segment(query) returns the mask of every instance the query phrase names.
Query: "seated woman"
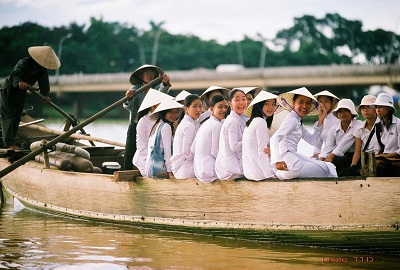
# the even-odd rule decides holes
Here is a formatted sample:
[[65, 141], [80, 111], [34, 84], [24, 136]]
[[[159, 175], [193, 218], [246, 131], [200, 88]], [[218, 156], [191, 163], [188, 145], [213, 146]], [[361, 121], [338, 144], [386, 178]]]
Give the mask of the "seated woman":
[[376, 155], [377, 163], [377, 176], [400, 176], [400, 119], [395, 116], [396, 109], [394, 107], [394, 103], [393, 99], [389, 94], [381, 93], [373, 104], [376, 110], [377, 115], [381, 121], [376, 126], [376, 133], [378, 142], [380, 146], [380, 150], [378, 155]]
[[[314, 95], [314, 96], [322, 106], [324, 106], [325, 110], [327, 111], [327, 115], [324, 124], [323, 130], [319, 139], [318, 140], [317, 144], [315, 145], [314, 150], [313, 156], [314, 158], [318, 158], [325, 143], [328, 135], [328, 131], [335, 125], [339, 123], [339, 122], [338, 118], [333, 115], [332, 112], [337, 106], [338, 103], [340, 99], [336, 96], [328, 91], [324, 90]], [[313, 126], [317, 125], [318, 121], [317, 120]]]
[[355, 144], [354, 153], [350, 167], [345, 168], [338, 173], [338, 177], [347, 176], [360, 176], [361, 162], [361, 152], [375, 152], [377, 155], [379, 151], [379, 145], [377, 141], [375, 130], [375, 124], [380, 121], [377, 117], [375, 110], [372, 106], [376, 99], [376, 97], [372, 95], [367, 95], [363, 97], [360, 105], [358, 107], [358, 112], [361, 113], [365, 120], [355, 129], [353, 134], [355, 138]]
[[270, 152], [268, 131], [272, 123], [274, 113], [276, 109], [276, 95], [269, 93], [265, 91], [261, 91], [250, 104], [246, 110], [245, 115], [250, 118], [247, 122], [243, 135], [242, 146], [243, 168], [244, 176], [248, 179], [257, 181], [269, 178], [275, 177], [274, 171], [270, 164], [269, 152]]
[[[323, 106], [319, 106], [318, 102], [310, 92], [304, 87], [298, 89], [279, 95], [277, 99], [278, 104], [290, 112], [284, 120], [278, 129], [270, 139], [271, 153], [271, 164], [275, 169], [275, 173], [278, 178], [282, 180], [303, 177], [337, 177], [335, 166], [331, 163], [327, 163], [307, 157], [297, 152], [298, 144], [301, 138], [312, 145], [315, 145], [322, 131], [324, 121], [326, 117], [326, 111]], [[314, 115], [318, 113], [318, 124], [314, 129], [313, 135], [306, 129], [302, 123], [302, 118], [308, 115]]]
[[183, 118], [179, 124], [176, 130], [175, 135], [173, 146], [173, 154], [171, 158], [171, 168], [174, 175], [176, 179], [184, 179], [191, 178], [195, 177], [193, 165], [193, 160], [194, 154], [191, 150], [192, 143], [195, 139], [196, 133], [200, 126], [199, 122], [197, 120], [200, 116], [202, 112], [202, 103], [199, 97], [195, 93], [187, 96], [184, 100], [184, 109], [185, 113]]
[[150, 134], [148, 146], [148, 152], [145, 169], [149, 177], [158, 178], [174, 178], [171, 168], [171, 164], [170, 160], [172, 153], [172, 148], [174, 131], [173, 124], [178, 118], [181, 112], [183, 105], [171, 99], [164, 99], [159, 105], [156, 110], [152, 113], [150, 117], [155, 123]]
[[229, 93], [228, 101], [231, 111], [221, 127], [219, 147], [219, 152], [217, 156], [215, 168], [217, 176], [221, 180], [231, 180], [243, 177], [242, 152], [242, 137], [246, 122], [243, 115], [247, 105], [246, 98], [244, 92], [236, 88]]
[[201, 125], [196, 135], [193, 152], [195, 153], [194, 158], [194, 172], [196, 177], [203, 182], [211, 182], [217, 179], [217, 176], [215, 170], [215, 164], [219, 148], [219, 140], [222, 124], [225, 119], [228, 107], [228, 103], [222, 95], [216, 95], [211, 99], [210, 106], [211, 114], [210, 118]]
[[145, 168], [147, 158], [148, 148], [148, 144], [150, 133], [154, 123], [150, 118], [151, 114], [164, 99], [172, 99], [172, 97], [157, 90], [153, 89], [149, 89], [143, 101], [138, 110], [136, 122], [138, 123], [136, 129], [136, 151], [133, 158], [132, 162], [139, 170], [142, 176], [147, 177], [147, 172]]
[[361, 124], [361, 120], [357, 120], [358, 114], [355, 109], [354, 103], [349, 98], [340, 100], [336, 109], [332, 112], [334, 116], [338, 118], [340, 122], [329, 130], [326, 142], [319, 159], [326, 162], [332, 162], [336, 167], [337, 173], [350, 166], [353, 159], [355, 138], [353, 134], [355, 129]]
[[211, 111], [209, 107], [210, 106], [210, 102], [213, 96], [217, 95], [221, 95], [226, 98], [227, 98], [230, 91], [230, 89], [225, 88], [217, 86], [209, 86], [200, 96], [201, 99], [204, 103], [203, 109], [205, 109], [205, 110], [201, 115], [198, 120], [201, 124], [207, 120], [211, 115]]

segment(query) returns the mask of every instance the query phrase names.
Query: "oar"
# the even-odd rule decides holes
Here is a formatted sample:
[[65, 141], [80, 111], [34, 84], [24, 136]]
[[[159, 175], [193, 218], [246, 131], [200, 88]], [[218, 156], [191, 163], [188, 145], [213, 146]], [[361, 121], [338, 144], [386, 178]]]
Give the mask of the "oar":
[[[69, 114], [64, 111], [58, 106], [52, 102], [49, 102], [49, 103], [53, 108], [59, 112], [70, 121], [73, 127], [75, 127], [79, 122], [75, 117]], [[39, 92], [40, 90], [41, 89], [30, 86], [29, 85], [28, 90], [43, 100], [46, 98], [41, 94]], [[83, 128], [80, 130], [82, 134], [87, 134]], [[94, 146], [96, 145], [91, 141], [90, 142], [92, 146]]]
[[125, 96], [125, 97], [116, 102], [82, 122], [73, 128], [61, 135], [55, 138], [44, 145], [40, 148], [33, 151], [27, 155], [16, 161], [7, 167], [0, 171], [0, 178], [6, 175], [25, 163], [30, 160], [37, 155], [43, 152], [47, 149], [51, 149], [51, 147], [65, 139], [77, 131], [86, 126], [107, 113], [117, 107], [121, 106], [125, 102], [131, 99], [135, 96], [144, 91], [156, 85], [161, 83], [163, 77], [159, 77], [138, 89], [134, 92], [132, 97]]

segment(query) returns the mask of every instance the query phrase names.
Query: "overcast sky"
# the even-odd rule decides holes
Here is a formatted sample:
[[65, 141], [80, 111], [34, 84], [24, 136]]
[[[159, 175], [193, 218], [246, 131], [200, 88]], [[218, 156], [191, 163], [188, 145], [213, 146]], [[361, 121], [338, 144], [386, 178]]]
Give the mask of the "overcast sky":
[[266, 38], [274, 38], [277, 31], [293, 26], [293, 19], [307, 14], [322, 18], [327, 13], [337, 13], [349, 20], [360, 20], [363, 24], [363, 30], [373, 30], [380, 28], [400, 34], [400, 0], [394, 0], [196, 0], [73, 0], [0, 0], [0, 27], [9, 26], [14, 26], [27, 21], [35, 22], [41, 25], [50, 27], [57, 26], [68, 26], [72, 21], [81, 25], [89, 22], [90, 17], [102, 18], [107, 22], [121, 22], [146, 30], [150, 29], [149, 23], [151, 19], [156, 23], [164, 22], [163, 28], [173, 34], [192, 34], [207, 40], [214, 39], [222, 43], [235, 40], [240, 40], [246, 35], [255, 39], [259, 33]]

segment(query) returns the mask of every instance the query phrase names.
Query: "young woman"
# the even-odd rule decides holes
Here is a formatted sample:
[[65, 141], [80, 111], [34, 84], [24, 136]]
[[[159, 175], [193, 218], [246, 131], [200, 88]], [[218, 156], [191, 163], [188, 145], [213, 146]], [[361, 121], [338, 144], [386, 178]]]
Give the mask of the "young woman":
[[200, 116], [202, 112], [202, 103], [200, 99], [197, 95], [192, 94], [187, 96], [184, 100], [184, 108], [185, 114], [183, 118], [179, 124], [176, 130], [175, 135], [173, 146], [173, 154], [171, 158], [171, 168], [175, 178], [180, 179], [184, 179], [191, 178], [195, 177], [193, 166], [193, 160], [194, 154], [191, 150], [192, 143], [194, 142], [197, 131], [199, 129], [200, 125], [197, 120]]
[[149, 89], [149, 90], [144, 99], [138, 110], [136, 122], [138, 123], [136, 129], [136, 151], [133, 158], [132, 162], [139, 170], [142, 176], [147, 177], [147, 172], [145, 168], [147, 158], [148, 148], [148, 144], [150, 133], [154, 123], [150, 118], [150, 116], [160, 102], [165, 99], [172, 99], [172, 97], [168, 95], [154, 89]]
[[361, 121], [357, 120], [358, 114], [356, 111], [354, 103], [349, 99], [343, 99], [339, 101], [336, 109], [332, 112], [334, 116], [338, 118], [340, 122], [329, 130], [327, 139], [324, 147], [319, 157], [320, 160], [327, 162], [332, 162], [336, 167], [337, 173], [350, 166], [353, 158], [355, 143], [354, 131], [361, 125]]
[[[150, 133], [148, 148], [148, 152], [145, 169], [149, 177], [158, 178], [174, 178], [171, 168], [171, 163], [170, 161], [172, 153], [172, 148], [174, 132], [173, 124], [178, 118], [181, 112], [180, 109], [184, 106], [171, 99], [164, 99], [159, 105], [155, 111], [151, 114], [150, 118], [155, 121], [156, 121]], [[162, 159], [160, 162], [160, 155], [162, 155]]]
[[373, 105], [380, 120], [376, 127], [376, 132], [377, 138], [380, 148], [379, 155], [376, 155], [377, 161], [377, 176], [400, 176], [400, 119], [395, 116], [396, 109], [394, 107], [394, 103], [393, 99], [388, 93], [380, 93]]
[[[320, 161], [310, 158], [298, 153], [297, 149], [300, 138], [313, 145], [316, 143], [322, 131], [324, 121], [326, 117], [326, 111], [323, 106], [319, 106], [318, 102], [310, 92], [304, 87], [279, 95], [277, 101], [282, 107], [291, 111], [289, 113], [279, 128], [270, 139], [271, 153], [271, 164], [275, 169], [276, 176], [281, 180], [302, 177], [337, 177], [336, 169], [333, 164]], [[314, 134], [312, 134], [306, 129], [302, 123], [302, 118], [312, 114], [318, 114], [318, 123], [314, 130]]]
[[235, 88], [232, 90], [237, 89], [242, 90], [245, 94], [247, 102], [247, 106], [251, 105], [250, 104], [258, 94], [261, 90], [259, 87], [238, 87], [240, 88]]
[[218, 152], [219, 152], [219, 140], [222, 124], [225, 119], [228, 107], [228, 103], [222, 95], [216, 95], [211, 99], [210, 106], [211, 114], [210, 118], [203, 123], [197, 132], [193, 152], [195, 153], [194, 158], [194, 172], [196, 177], [203, 182], [211, 182], [217, 179], [217, 176], [215, 170], [215, 164]]
[[211, 115], [211, 111], [209, 108], [212, 97], [216, 95], [221, 95], [224, 97], [228, 97], [228, 95], [230, 91], [229, 89], [217, 86], [209, 86], [200, 96], [201, 99], [204, 103], [203, 109], [207, 110], [203, 112], [198, 120], [201, 124], [208, 119]]
[[[317, 142], [314, 148], [314, 152], [313, 156], [314, 158], [318, 158], [323, 146], [324, 146], [328, 135], [328, 131], [335, 125], [339, 123], [339, 119], [335, 117], [332, 113], [332, 111], [336, 108], [338, 103], [340, 99], [336, 96], [328, 91], [324, 90], [324, 91], [318, 93], [314, 95], [314, 96], [322, 106], [324, 106], [325, 110], [327, 111], [327, 115], [324, 124], [323, 130], [320, 137]], [[318, 124], [317, 120], [314, 125], [314, 127]]]
[[379, 151], [379, 145], [376, 138], [375, 128], [375, 124], [380, 121], [377, 117], [376, 112], [372, 105], [375, 101], [376, 97], [372, 95], [367, 95], [363, 97], [360, 105], [358, 107], [358, 112], [361, 113], [365, 120], [355, 129], [353, 134], [355, 138], [355, 142], [354, 155], [353, 155], [350, 167], [345, 168], [338, 173], [338, 177], [345, 176], [360, 176], [361, 162], [360, 160], [361, 156], [361, 152], [375, 152], [377, 155]]
[[250, 180], [262, 180], [268, 178], [275, 177], [274, 171], [270, 164], [269, 151], [270, 153], [269, 144], [269, 138], [268, 131], [272, 123], [274, 113], [276, 109], [276, 95], [269, 93], [265, 91], [261, 91], [250, 104], [248, 108], [246, 109], [245, 114], [249, 119], [246, 124], [246, 127], [243, 134], [242, 146], [243, 168], [244, 176]]
[[219, 152], [217, 156], [215, 168], [217, 176], [221, 180], [231, 180], [243, 177], [242, 152], [242, 137], [246, 122], [243, 115], [247, 105], [246, 97], [243, 91], [236, 88], [229, 93], [228, 101], [231, 111], [221, 127], [219, 147]]

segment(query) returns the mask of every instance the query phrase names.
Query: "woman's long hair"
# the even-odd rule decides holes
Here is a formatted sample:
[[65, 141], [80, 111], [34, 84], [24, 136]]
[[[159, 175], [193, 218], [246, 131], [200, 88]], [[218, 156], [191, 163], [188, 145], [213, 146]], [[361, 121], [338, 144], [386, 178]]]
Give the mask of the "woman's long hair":
[[150, 109], [151, 108], [146, 108], [148, 109], [145, 109], [137, 113], [136, 118], [136, 122], [138, 123], [141, 118], [149, 113]]
[[152, 128], [151, 133], [150, 131], [150, 136], [155, 133], [155, 130], [161, 120], [166, 123], [170, 125], [172, 130], [172, 135], [174, 135], [174, 131], [175, 131], [173, 126], [173, 122], [171, 122], [165, 118], [166, 114], [172, 109], [167, 109], [169, 110], [164, 110], [159, 112], [159, 115], [155, 123]]
[[253, 105], [252, 113], [251, 114], [250, 119], [246, 122], [246, 126], [250, 126], [250, 125], [254, 118], [258, 117], [265, 118], [267, 125], [267, 126], [269, 130], [272, 124], [274, 114], [268, 117], [267, 117], [262, 110], [266, 100], [264, 100]]

